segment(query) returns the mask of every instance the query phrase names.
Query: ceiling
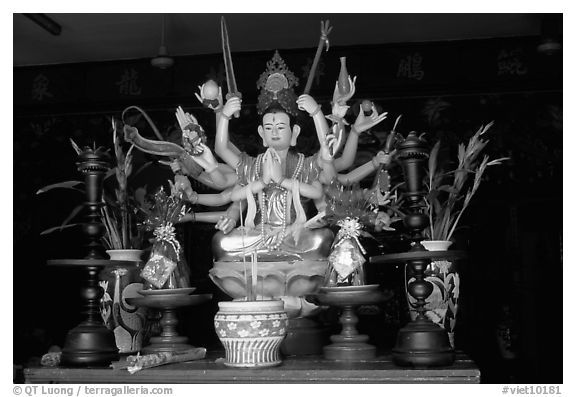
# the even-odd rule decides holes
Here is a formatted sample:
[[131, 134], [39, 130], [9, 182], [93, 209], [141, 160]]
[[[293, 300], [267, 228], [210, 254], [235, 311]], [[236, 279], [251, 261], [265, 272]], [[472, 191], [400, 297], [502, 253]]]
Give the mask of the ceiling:
[[[45, 14], [62, 27], [60, 35], [53, 35], [22, 14], [13, 14], [13, 30], [14, 66], [25, 66], [145, 58], [156, 56], [161, 42], [163, 15], [166, 21], [166, 46], [171, 56], [209, 54], [221, 52], [220, 23], [221, 14], [65, 14]], [[540, 34], [540, 16], [536, 14], [339, 14], [225, 14], [233, 53], [238, 52], [272, 49], [309, 48], [317, 46], [321, 20], [329, 20], [334, 29], [330, 34], [330, 44], [336, 46], [452, 40], [499, 37], [532, 36]]]

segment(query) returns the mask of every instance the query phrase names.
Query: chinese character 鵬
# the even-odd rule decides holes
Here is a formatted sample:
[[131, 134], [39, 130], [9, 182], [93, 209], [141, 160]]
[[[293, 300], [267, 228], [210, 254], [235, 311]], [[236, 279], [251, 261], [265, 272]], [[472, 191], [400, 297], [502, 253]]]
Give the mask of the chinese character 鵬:
[[418, 80], [422, 80], [424, 76], [424, 71], [422, 66], [423, 58], [420, 54], [416, 52], [405, 57], [401, 59], [398, 66], [397, 77], [401, 77], [405, 78]]

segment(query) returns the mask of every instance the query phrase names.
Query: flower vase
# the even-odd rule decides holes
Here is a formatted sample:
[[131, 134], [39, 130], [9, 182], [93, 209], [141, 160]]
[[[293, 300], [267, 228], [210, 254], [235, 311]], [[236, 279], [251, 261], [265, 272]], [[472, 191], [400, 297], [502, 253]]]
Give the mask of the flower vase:
[[[436, 260], [431, 262], [424, 272], [425, 280], [430, 282], [433, 287], [433, 291], [426, 301], [426, 316], [433, 322], [444, 328], [448, 333], [450, 342], [453, 348], [455, 347], [454, 340], [454, 330], [456, 323], [460, 283], [460, 277], [458, 273], [454, 262], [447, 260]], [[429, 251], [446, 251], [452, 243], [451, 241], [435, 240], [421, 241], [421, 244]], [[416, 301], [410, 294], [407, 294], [411, 319], [414, 320], [417, 314], [415, 305]], [[408, 280], [407, 285], [415, 279], [413, 277]]]
[[99, 284], [104, 290], [104, 295], [101, 300], [101, 314], [105, 324], [114, 334], [117, 347], [122, 354], [129, 354], [138, 352], [141, 348], [144, 335], [146, 318], [146, 309], [142, 307], [135, 307], [127, 303], [126, 298], [142, 297], [139, 293], [143, 286], [140, 276], [142, 250], [107, 250], [111, 260], [119, 260], [135, 262], [129, 265], [108, 265], [99, 274]]
[[350, 82], [349, 81], [349, 76], [346, 65], [346, 57], [340, 57], [340, 69], [337, 86], [340, 96], [344, 96], [349, 94], [351, 90]]
[[281, 361], [279, 347], [286, 334], [287, 320], [287, 314], [284, 310], [284, 302], [280, 300], [264, 300], [260, 301], [241, 301], [219, 302], [219, 310], [215, 316], [214, 323], [216, 332], [225, 349], [225, 365], [232, 367], [269, 367], [279, 365]]

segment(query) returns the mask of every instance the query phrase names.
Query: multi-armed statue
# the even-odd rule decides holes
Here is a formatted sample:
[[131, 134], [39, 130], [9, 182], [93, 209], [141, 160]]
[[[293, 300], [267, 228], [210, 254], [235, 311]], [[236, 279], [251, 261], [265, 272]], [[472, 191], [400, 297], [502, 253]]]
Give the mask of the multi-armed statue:
[[[334, 235], [321, 218], [325, 207], [323, 184], [329, 184], [335, 179], [344, 184], [357, 182], [391, 160], [391, 156], [380, 152], [370, 161], [346, 174], [337, 174], [353, 165], [360, 134], [381, 122], [387, 114], [378, 114], [374, 106], [369, 117], [362, 110], [351, 127], [341, 155], [335, 159], [345, 135], [343, 117], [349, 107], [345, 104], [355, 93], [355, 79], [345, 76], [346, 84], [336, 84], [330, 116], [325, 117], [319, 104], [308, 94], [296, 95], [294, 90], [299, 80], [288, 68], [277, 51], [256, 83], [260, 91], [257, 102], [257, 108], [261, 121], [257, 131], [262, 141], [263, 151], [254, 157], [240, 151], [229, 139], [230, 121], [240, 113], [242, 101], [233, 78], [227, 36], [223, 28], [229, 93], [225, 102], [220, 88], [212, 81], [205, 83], [196, 96], [207, 107], [213, 110], [216, 118], [215, 152], [225, 163], [218, 163], [206, 142], [204, 131], [194, 116], [178, 108], [175, 114], [183, 134], [182, 145], [148, 140], [140, 136], [134, 127], [124, 126], [125, 137], [144, 152], [171, 157], [171, 167], [175, 173], [174, 188], [192, 204], [219, 206], [231, 203], [227, 211], [196, 213], [182, 219], [215, 223], [218, 230], [213, 239], [212, 250], [215, 261], [209, 275], [217, 285], [234, 299], [259, 298], [283, 299], [290, 318], [300, 318], [315, 312], [317, 307], [303, 298], [315, 292], [324, 282]], [[296, 121], [304, 113], [312, 118], [320, 146], [319, 152], [307, 156], [294, 150], [301, 128]], [[191, 188], [189, 176], [220, 192], [215, 194], [198, 194]], [[251, 281], [251, 268], [256, 269], [257, 279]]]

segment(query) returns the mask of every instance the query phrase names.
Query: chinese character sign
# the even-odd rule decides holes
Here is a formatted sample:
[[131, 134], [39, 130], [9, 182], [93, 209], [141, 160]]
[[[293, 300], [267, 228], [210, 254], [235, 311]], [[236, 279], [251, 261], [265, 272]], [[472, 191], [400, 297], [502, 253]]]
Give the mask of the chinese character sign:
[[36, 75], [33, 81], [32, 94], [32, 98], [37, 101], [42, 101], [46, 98], [52, 98], [53, 94], [49, 91], [49, 87], [50, 81], [44, 74], [40, 73], [41, 74]]
[[404, 78], [421, 81], [424, 77], [423, 58], [420, 53], [416, 52], [403, 58], [399, 61], [397, 73], [397, 77]]
[[115, 82], [118, 87], [119, 94], [123, 95], [136, 96], [141, 94], [142, 88], [138, 84], [138, 73], [135, 69], [131, 68], [129, 69], [125, 69], [119, 81]]
[[528, 68], [523, 59], [524, 57], [523, 51], [519, 48], [508, 50], [504, 49], [499, 52], [497, 59], [497, 72], [498, 76], [522, 76], [528, 74]]

